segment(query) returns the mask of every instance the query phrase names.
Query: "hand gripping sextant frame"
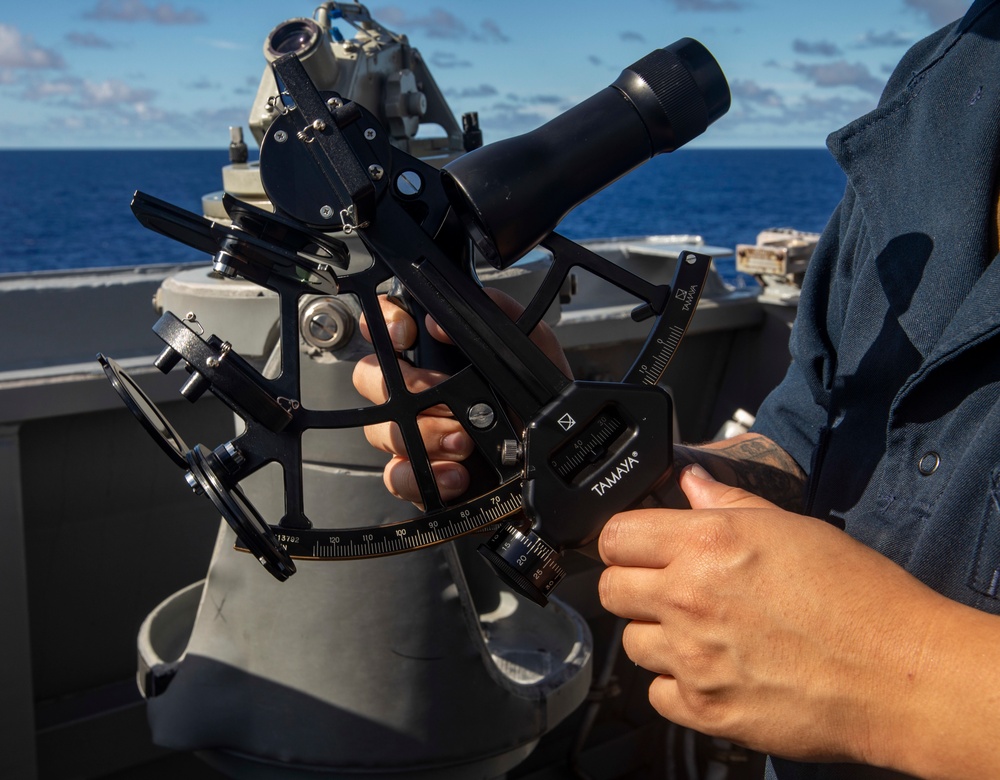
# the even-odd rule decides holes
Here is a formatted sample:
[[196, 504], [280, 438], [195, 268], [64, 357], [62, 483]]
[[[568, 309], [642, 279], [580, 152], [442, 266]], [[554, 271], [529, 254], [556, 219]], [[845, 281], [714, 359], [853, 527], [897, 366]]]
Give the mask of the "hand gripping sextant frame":
[[[686, 38], [639, 61], [605, 90], [535, 133], [468, 153], [441, 171], [393, 147], [372, 114], [359, 104], [316, 89], [294, 54], [273, 62], [282, 111], [264, 136], [260, 154], [261, 179], [276, 212], [268, 213], [226, 195], [224, 204], [233, 224], [224, 226], [137, 191], [131, 207], [142, 225], [212, 255], [219, 274], [243, 277], [279, 295], [280, 373], [267, 379], [217, 336], [199, 333], [195, 324], [166, 311], [152, 329], [166, 345], [154, 364], [165, 373], [182, 361], [190, 376], [180, 391], [192, 401], [209, 390], [245, 421], [243, 433], [213, 449], [200, 444], [190, 447], [115, 360], [98, 355], [110, 382], [139, 421], [180, 469], [193, 489], [207, 496], [238, 535], [237, 547], [249, 551], [280, 581], [295, 573], [295, 559], [344, 560], [404, 553], [478, 531], [495, 533], [481, 549], [504, 579], [540, 605], [563, 576], [559, 555], [592, 542], [611, 515], [635, 505], [672, 474], [672, 399], [657, 385], [690, 322], [710, 269], [710, 257], [685, 251], [671, 285], [653, 285], [550, 230], [571, 207], [655, 153], [671, 150], [697, 135], [728, 108], [729, 91], [715, 61], [699, 43]], [[425, 511], [407, 520], [367, 527], [324, 529], [322, 518], [307, 517], [303, 500], [302, 435], [306, 430], [357, 427], [390, 421], [398, 425], [415, 473]], [[573, 268], [583, 268], [636, 297], [635, 319], [652, 319], [647, 340], [621, 382], [572, 382], [529, 338]], [[301, 403], [298, 338], [300, 298], [312, 294], [353, 296], [365, 316], [388, 392], [386, 404], [317, 411]], [[387, 289], [415, 313], [430, 313], [455, 342], [451, 377], [433, 387], [412, 393], [406, 386], [378, 303]], [[441, 404], [447, 406], [473, 439], [489, 476], [456, 503], [441, 500], [416, 420], [423, 411]], [[531, 302], [515, 323], [497, 307], [475, 279], [476, 254], [503, 269], [538, 243], [551, 252], [551, 264]], [[284, 516], [265, 520], [240, 489], [241, 480], [274, 461], [284, 470]], [[598, 127], [608, 143], [630, 147], [602, 156], [600, 148], [563, 152], [582, 124]], [[332, 234], [357, 232], [373, 259], [367, 267], [348, 272], [348, 247]], [[530, 169], [540, 156], [566, 173], [558, 196], [546, 177]], [[425, 339], [415, 359], [422, 365], [434, 364], [433, 346]], [[591, 161], [582, 181], [573, 154]]]

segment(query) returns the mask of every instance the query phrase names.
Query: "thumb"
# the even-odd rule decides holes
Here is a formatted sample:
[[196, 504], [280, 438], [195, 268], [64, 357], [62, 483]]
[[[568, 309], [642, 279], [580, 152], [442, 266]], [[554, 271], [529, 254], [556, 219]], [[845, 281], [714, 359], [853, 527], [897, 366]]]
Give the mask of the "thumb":
[[679, 477], [679, 484], [693, 509], [728, 508], [776, 508], [772, 503], [747, 491], [717, 481], [701, 465], [695, 464], [684, 468]]

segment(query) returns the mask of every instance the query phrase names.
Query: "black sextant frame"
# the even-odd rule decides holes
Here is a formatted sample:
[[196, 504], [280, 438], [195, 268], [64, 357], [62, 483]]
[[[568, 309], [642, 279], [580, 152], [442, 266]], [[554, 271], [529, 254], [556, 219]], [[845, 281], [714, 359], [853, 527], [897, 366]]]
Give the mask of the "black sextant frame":
[[[272, 64], [281, 92], [281, 113], [267, 131], [260, 152], [261, 178], [276, 213], [263, 211], [226, 195], [223, 202], [233, 224], [214, 222], [137, 191], [131, 208], [144, 226], [210, 254], [221, 274], [243, 277], [279, 295], [280, 372], [267, 379], [216, 335], [199, 334], [197, 324], [166, 312], [152, 328], [166, 345], [155, 364], [166, 373], [182, 360], [190, 375], [181, 392], [191, 400], [210, 390], [246, 422], [243, 432], [216, 447], [188, 446], [137, 385], [112, 358], [98, 356], [116, 391], [197, 491], [206, 494], [237, 533], [239, 547], [251, 551], [278, 580], [294, 574], [296, 558], [336, 560], [402, 553], [486, 529], [497, 531], [486, 555], [522, 591], [541, 604], [561, 576], [559, 552], [591, 542], [610, 515], [637, 503], [671, 473], [671, 401], [657, 384], [689, 323], [710, 268], [708, 256], [684, 252], [672, 285], [654, 285], [553, 232], [541, 241], [553, 259], [525, 313], [514, 323], [497, 307], [475, 279], [473, 243], [450, 201], [438, 170], [392, 146], [373, 114], [354, 102], [317, 90], [293, 54]], [[397, 524], [331, 530], [304, 512], [302, 472], [302, 433], [308, 430], [358, 427], [391, 421], [398, 425], [419, 485], [424, 512]], [[572, 382], [529, 338], [573, 268], [582, 268], [634, 295], [636, 319], [651, 319], [650, 335], [622, 382]], [[389, 393], [386, 404], [318, 411], [302, 404], [298, 339], [300, 298], [315, 295], [352, 295], [365, 317]], [[429, 312], [450, 336], [460, 357], [450, 378], [418, 393], [408, 390], [380, 310], [379, 297], [389, 288], [415, 313]], [[453, 504], [441, 500], [416, 420], [423, 411], [444, 403], [468, 432], [492, 473], [487, 484]], [[281, 518], [264, 519], [241, 492], [239, 482], [269, 463], [279, 463], [284, 473], [285, 511]], [[334, 233], [356, 232], [373, 257], [368, 267], [348, 272], [348, 251]], [[486, 408], [488, 421], [469, 412]]]

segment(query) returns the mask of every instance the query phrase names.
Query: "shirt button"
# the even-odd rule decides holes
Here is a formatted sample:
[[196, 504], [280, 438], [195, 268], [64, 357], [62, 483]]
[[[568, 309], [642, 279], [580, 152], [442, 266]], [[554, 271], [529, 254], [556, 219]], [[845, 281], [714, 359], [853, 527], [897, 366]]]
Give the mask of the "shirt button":
[[936, 452], [930, 451], [922, 455], [918, 463], [918, 470], [923, 476], [928, 476], [934, 473], [938, 468], [941, 462], [940, 457]]

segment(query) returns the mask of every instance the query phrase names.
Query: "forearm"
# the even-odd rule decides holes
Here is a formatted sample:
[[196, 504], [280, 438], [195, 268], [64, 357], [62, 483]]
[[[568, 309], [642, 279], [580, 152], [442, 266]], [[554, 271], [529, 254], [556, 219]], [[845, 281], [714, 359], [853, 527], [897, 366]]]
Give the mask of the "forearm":
[[[684, 467], [696, 463], [702, 466], [719, 482], [744, 489], [791, 511], [802, 511], [806, 477], [802, 469], [782, 448], [766, 437], [756, 433], [745, 433], [727, 440], [695, 446], [679, 445], [674, 446], [675, 473], [679, 473]], [[671, 504], [669, 485], [655, 494], [665, 506]]]
[[995, 776], [1000, 768], [1000, 744], [997, 740], [997, 710], [1000, 705], [1000, 667], [997, 663], [1000, 641], [1000, 617], [959, 604], [935, 594], [930, 604], [922, 609], [919, 603], [910, 605], [909, 621], [913, 635], [908, 661], [899, 668], [886, 670], [886, 690], [881, 698], [889, 709], [881, 723], [885, 730], [872, 735], [873, 761], [925, 778], [944, 780]]

